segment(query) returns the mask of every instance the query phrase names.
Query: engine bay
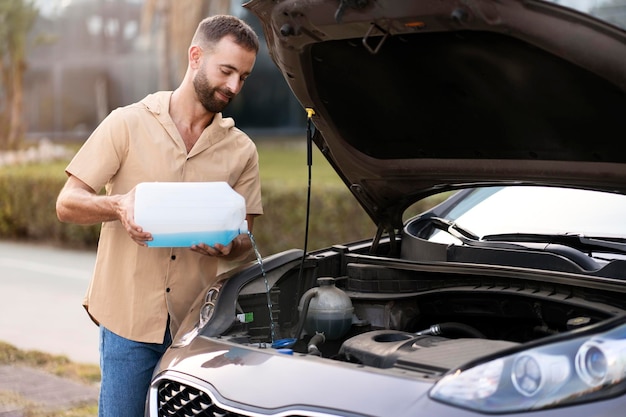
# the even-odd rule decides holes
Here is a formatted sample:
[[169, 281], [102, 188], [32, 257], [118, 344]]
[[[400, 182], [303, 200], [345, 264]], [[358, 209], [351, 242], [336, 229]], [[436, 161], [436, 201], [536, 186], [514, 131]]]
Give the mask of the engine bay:
[[[311, 355], [384, 369], [393, 368], [420, 373], [425, 377], [437, 377], [456, 367], [485, 356], [554, 335], [602, 322], [626, 312], [626, 302], [615, 292], [578, 284], [576, 280], [534, 276], [529, 272], [515, 274], [483, 270], [480, 266], [441, 269], [390, 258], [388, 262], [353, 253], [332, 251], [308, 257], [303, 272], [296, 261], [290, 266], [268, 271], [267, 275], [250, 281], [242, 287], [237, 300], [237, 314], [255, 318], [247, 322], [238, 321], [220, 334], [221, 338], [238, 343], [266, 348], [270, 346], [293, 355]], [[317, 300], [320, 291], [328, 286], [332, 288], [331, 302]], [[345, 304], [337, 306], [337, 297]], [[318, 316], [311, 319], [313, 309]]]

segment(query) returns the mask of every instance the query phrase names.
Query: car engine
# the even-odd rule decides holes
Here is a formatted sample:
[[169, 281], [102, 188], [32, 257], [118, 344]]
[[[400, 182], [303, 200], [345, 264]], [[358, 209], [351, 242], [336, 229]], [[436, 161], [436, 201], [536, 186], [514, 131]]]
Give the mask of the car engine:
[[221, 338], [248, 345], [269, 346], [294, 354], [312, 355], [380, 368], [398, 368], [435, 376], [475, 359], [529, 342], [601, 322], [626, 312], [626, 302], [615, 293], [561, 277], [539, 276], [531, 271], [504, 271], [479, 266], [449, 267], [440, 268], [391, 258], [387, 261], [356, 253], [343, 253], [338, 249], [310, 256], [301, 272], [297, 262], [269, 271], [265, 277], [258, 277], [244, 285], [238, 295], [236, 308], [238, 316], [255, 317], [250, 321], [237, 321], [220, 334]]

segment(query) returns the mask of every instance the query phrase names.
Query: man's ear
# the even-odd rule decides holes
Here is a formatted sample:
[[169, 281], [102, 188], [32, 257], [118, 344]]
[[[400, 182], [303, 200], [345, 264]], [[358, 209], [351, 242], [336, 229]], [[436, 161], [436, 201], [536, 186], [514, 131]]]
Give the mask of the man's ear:
[[202, 57], [202, 52], [203, 54], [202, 48], [196, 45], [192, 45], [189, 49], [188, 56], [189, 54], [188, 60], [189, 58], [189, 64], [191, 68], [195, 69], [199, 68], [200, 64], [200, 61]]

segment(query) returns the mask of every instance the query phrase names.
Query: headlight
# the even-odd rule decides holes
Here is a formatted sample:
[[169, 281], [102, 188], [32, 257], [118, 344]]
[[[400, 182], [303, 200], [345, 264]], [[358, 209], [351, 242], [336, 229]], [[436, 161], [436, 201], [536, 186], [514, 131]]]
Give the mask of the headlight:
[[511, 375], [512, 382], [517, 392], [527, 397], [533, 397], [544, 391], [551, 391], [557, 389], [569, 378], [570, 372], [569, 360], [566, 356], [558, 355], [549, 355], [530, 352], [517, 355], [514, 360]]
[[433, 388], [430, 394], [432, 398], [449, 404], [487, 413], [521, 412], [561, 406], [579, 402], [593, 401], [615, 396], [626, 392], [626, 325], [621, 325], [601, 335], [582, 337], [545, 345], [492, 360], [467, 369], [459, 370], [442, 378]]
[[595, 338], [583, 344], [577, 353], [575, 364], [577, 372], [586, 384], [593, 387], [608, 384], [612, 384], [623, 379], [625, 374], [626, 356], [626, 340], [614, 340], [599, 338]]

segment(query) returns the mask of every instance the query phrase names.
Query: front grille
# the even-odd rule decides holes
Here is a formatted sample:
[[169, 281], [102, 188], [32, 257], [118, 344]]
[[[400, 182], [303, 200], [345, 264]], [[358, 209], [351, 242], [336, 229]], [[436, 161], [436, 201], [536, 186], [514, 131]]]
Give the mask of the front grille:
[[244, 416], [224, 410], [215, 405], [207, 394], [193, 387], [169, 380], [164, 380], [160, 382], [158, 389], [158, 417], [191, 417], [195, 416], [216, 417], [242, 417]]
[[[163, 379], [159, 382], [157, 392], [158, 412], [157, 417], [192, 417], [196, 416], [203, 417], [248, 417], [253, 414], [241, 414], [236, 412], [225, 410], [213, 403], [210, 396], [206, 393], [192, 386], [172, 380], [167, 379]], [[285, 417], [305, 417], [306, 414], [290, 414]], [[316, 415], [322, 415], [317, 412]]]

